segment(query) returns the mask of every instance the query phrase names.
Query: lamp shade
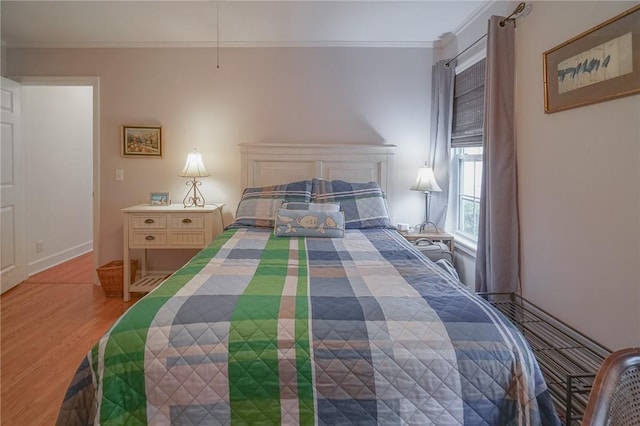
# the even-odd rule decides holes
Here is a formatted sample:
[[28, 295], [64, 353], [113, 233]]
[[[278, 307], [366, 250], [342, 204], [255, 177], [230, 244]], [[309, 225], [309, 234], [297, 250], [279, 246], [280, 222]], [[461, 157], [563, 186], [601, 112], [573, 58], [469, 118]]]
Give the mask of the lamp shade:
[[179, 175], [181, 177], [203, 177], [210, 176], [210, 173], [206, 169], [203, 163], [202, 157], [200, 153], [194, 150], [194, 151], [188, 154], [187, 160], [183, 170]]
[[428, 192], [441, 192], [442, 190], [439, 186], [434, 176], [433, 169], [425, 164], [426, 165], [419, 169], [418, 174], [416, 180], [414, 184], [410, 189], [412, 190]]

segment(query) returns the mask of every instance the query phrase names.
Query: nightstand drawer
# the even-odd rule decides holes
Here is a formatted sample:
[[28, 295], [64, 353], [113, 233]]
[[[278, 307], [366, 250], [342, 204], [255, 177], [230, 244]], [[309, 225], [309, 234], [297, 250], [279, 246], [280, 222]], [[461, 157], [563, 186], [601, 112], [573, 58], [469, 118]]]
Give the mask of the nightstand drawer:
[[187, 231], [174, 231], [169, 233], [169, 244], [173, 246], [180, 247], [190, 247], [201, 248], [206, 245], [206, 236], [204, 231], [195, 231], [191, 232]]
[[130, 234], [130, 239], [129, 243], [131, 248], [139, 248], [156, 247], [163, 246], [167, 245], [167, 233], [162, 231], [150, 231], [146, 232], [140, 231], [135, 231]]
[[174, 214], [170, 216], [170, 227], [173, 229], [204, 229], [204, 214], [191, 214]]
[[163, 229], [167, 227], [167, 215], [132, 215], [130, 220], [131, 228], [134, 229]]

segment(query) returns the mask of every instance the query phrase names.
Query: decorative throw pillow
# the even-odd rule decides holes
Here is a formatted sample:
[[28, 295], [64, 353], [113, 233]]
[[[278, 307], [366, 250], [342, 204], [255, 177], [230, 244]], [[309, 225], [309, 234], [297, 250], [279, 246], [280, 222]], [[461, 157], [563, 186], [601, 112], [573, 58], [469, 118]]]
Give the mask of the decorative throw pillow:
[[273, 227], [277, 210], [281, 207], [284, 202], [296, 202], [309, 203], [311, 195], [311, 180], [306, 180], [286, 184], [253, 188], [246, 188], [243, 193], [236, 212], [236, 217], [232, 226], [237, 225], [264, 227]]
[[384, 193], [377, 183], [373, 182], [363, 183], [353, 183], [337, 180], [330, 181], [316, 178], [312, 182], [312, 201], [316, 203], [336, 203], [340, 205], [340, 210], [345, 213], [345, 229], [353, 229], [379, 227], [385, 228], [390, 227], [390, 221]]
[[340, 211], [340, 205], [332, 203], [313, 203], [291, 202], [287, 202], [282, 205], [282, 209], [283, 208], [290, 210], [300, 210], [313, 211], [315, 212], [319, 211], [332, 212], [336, 212]]
[[343, 212], [329, 212], [317, 211], [291, 210], [282, 208], [277, 211], [276, 220], [273, 233], [277, 236], [294, 236], [336, 238], [342, 238], [344, 235], [344, 216]]

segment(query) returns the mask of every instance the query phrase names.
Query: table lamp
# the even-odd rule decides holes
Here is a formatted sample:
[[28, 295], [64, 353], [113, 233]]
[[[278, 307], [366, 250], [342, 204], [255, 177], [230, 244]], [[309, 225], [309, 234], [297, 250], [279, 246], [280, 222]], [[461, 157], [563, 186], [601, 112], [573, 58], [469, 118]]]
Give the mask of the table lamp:
[[425, 208], [425, 221], [420, 225], [419, 229], [422, 233], [429, 224], [433, 225], [437, 233], [438, 229], [435, 223], [429, 221], [430, 202], [431, 192], [441, 192], [442, 190], [439, 186], [435, 178], [432, 168], [426, 164], [420, 168], [415, 182], [410, 189], [417, 191], [423, 191], [425, 195], [425, 199], [426, 203]]
[[183, 200], [183, 204], [185, 208], [194, 206], [199, 207], [204, 207], [205, 203], [204, 197], [198, 188], [202, 183], [196, 178], [210, 176], [203, 163], [202, 157], [200, 153], [195, 150], [188, 154], [187, 160], [183, 170], [179, 175], [181, 177], [188, 177], [193, 179], [185, 183], [190, 188]]

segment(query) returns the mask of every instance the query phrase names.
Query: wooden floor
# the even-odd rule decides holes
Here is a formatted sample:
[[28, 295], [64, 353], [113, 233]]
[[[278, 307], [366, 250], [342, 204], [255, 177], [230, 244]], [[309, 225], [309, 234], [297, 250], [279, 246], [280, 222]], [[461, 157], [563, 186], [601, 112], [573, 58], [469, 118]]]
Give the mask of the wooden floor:
[[100, 337], [126, 309], [138, 299], [125, 302], [120, 298], [105, 297], [100, 287], [92, 283], [94, 272], [91, 252], [36, 275], [0, 296], [0, 425], [53, 425], [67, 387], [81, 360]]

